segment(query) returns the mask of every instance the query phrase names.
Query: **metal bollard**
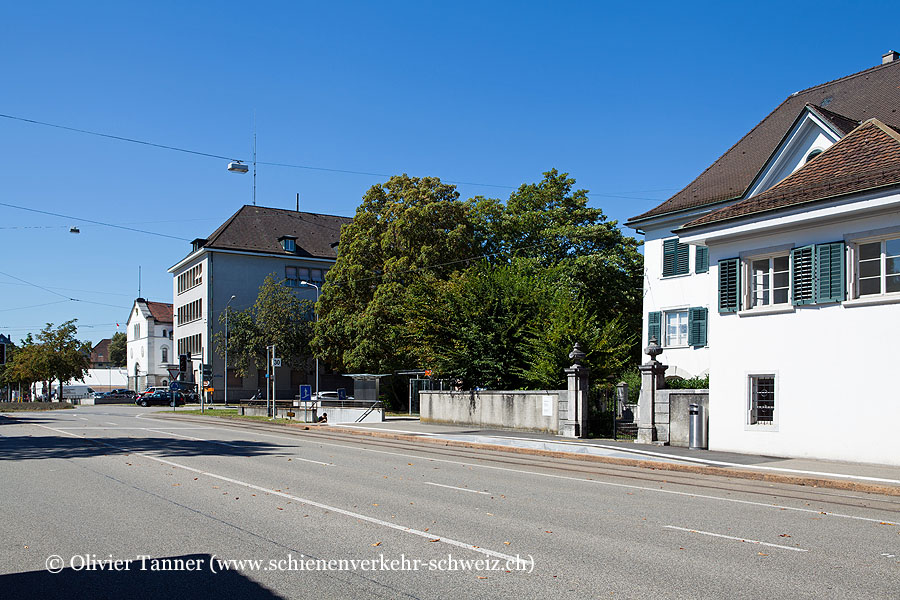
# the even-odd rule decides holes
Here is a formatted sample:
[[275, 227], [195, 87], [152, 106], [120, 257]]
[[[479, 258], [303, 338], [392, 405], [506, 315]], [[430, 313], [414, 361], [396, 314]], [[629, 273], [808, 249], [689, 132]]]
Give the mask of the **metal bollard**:
[[691, 403], [689, 407], [690, 420], [689, 425], [689, 449], [702, 449], [706, 448], [706, 434], [702, 412], [702, 408], [699, 404]]

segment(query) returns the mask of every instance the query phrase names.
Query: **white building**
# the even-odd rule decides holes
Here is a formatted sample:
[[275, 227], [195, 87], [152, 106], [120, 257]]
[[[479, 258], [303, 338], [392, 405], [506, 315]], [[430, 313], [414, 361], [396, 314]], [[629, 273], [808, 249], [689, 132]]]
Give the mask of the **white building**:
[[[229, 303], [232, 310], [243, 310], [253, 305], [266, 275], [273, 275], [295, 291], [298, 297], [316, 301], [315, 288], [299, 286], [300, 281], [309, 281], [321, 287], [326, 272], [334, 264], [341, 225], [351, 222], [351, 218], [245, 205], [208, 237], [193, 240], [191, 253], [169, 269], [173, 276], [173, 292], [175, 311], [175, 353], [191, 355], [193, 379], [199, 381], [199, 367], [205, 362], [213, 365], [213, 400], [224, 400], [224, 357], [215, 352], [214, 336], [225, 329], [219, 318]], [[238, 377], [230, 367], [228, 377], [229, 400], [249, 397], [259, 389], [265, 390], [265, 368], [259, 369], [255, 376]], [[307, 382], [309, 374], [284, 367], [275, 373], [279, 397], [293, 398], [299, 385]]]
[[[900, 114], [900, 60], [891, 51], [880, 66], [793, 94], [687, 187], [666, 202], [628, 222], [646, 235], [645, 261], [644, 340], [656, 335], [665, 349], [659, 360], [671, 366], [666, 375], [710, 375], [709, 442], [710, 449], [900, 464], [900, 438], [894, 432], [900, 409], [889, 383], [873, 369], [889, 351], [888, 343], [900, 332], [900, 199]], [[863, 418], [865, 428], [847, 426]]]
[[167, 386], [171, 378], [168, 371], [174, 359], [173, 348], [173, 304], [149, 301], [142, 298], [137, 298], [131, 310], [126, 328], [127, 344], [126, 366], [128, 374], [128, 387], [137, 391], [145, 389], [149, 386]]

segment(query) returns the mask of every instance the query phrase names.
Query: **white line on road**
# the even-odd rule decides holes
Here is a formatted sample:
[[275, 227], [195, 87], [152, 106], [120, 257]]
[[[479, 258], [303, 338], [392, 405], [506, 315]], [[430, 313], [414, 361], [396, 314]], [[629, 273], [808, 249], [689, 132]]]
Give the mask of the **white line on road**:
[[676, 530], [703, 535], [733, 540], [748, 543], [755, 544], [782, 549], [800, 552], [808, 552], [808, 550], [799, 548], [780, 545], [749, 539], [702, 531], [698, 530], [666, 525], [664, 528]]
[[38, 424], [37, 426], [84, 440], [91, 441], [127, 452], [154, 461], [201, 475], [213, 478], [250, 489], [292, 500], [328, 511], [340, 514], [409, 534], [490, 556], [511, 561], [521, 560], [516, 557], [462, 542], [386, 521], [282, 492], [191, 467], [144, 453], [129, 451], [125, 449], [95, 438], [86, 438], [69, 432]]
[[476, 490], [447, 485], [431, 482], [424, 482], [424, 484], [429, 485], [452, 489], [467, 492], [469, 492], [486, 495], [494, 495], [487, 492]]
[[[891, 525], [900, 525], [900, 524], [886, 519], [870, 518], [831, 512], [759, 502], [672, 490], [575, 477], [488, 465], [414, 455], [341, 444], [325, 442], [316, 440], [315, 443], [321, 445], [395, 456], [406, 458], [414, 458], [463, 466], [510, 472], [599, 485], [667, 494], [732, 503], [756, 506], [773, 509], [794, 511], [875, 523], [885, 523]], [[297, 438], [263, 433], [253, 431], [252, 433], [258, 436], [287, 440], [297, 443]], [[211, 426], [210, 428], [234, 434], [234, 430]], [[246, 429], [243, 433], [249, 433]]]
[[[102, 426], [74, 426], [70, 427], [59, 427], [59, 429], [68, 430], [141, 430], [148, 431], [152, 429], [145, 427], [134, 427], [118, 426], [114, 427]], [[208, 428], [202, 427], [172, 427], [168, 429], [179, 430], [202, 430]]]

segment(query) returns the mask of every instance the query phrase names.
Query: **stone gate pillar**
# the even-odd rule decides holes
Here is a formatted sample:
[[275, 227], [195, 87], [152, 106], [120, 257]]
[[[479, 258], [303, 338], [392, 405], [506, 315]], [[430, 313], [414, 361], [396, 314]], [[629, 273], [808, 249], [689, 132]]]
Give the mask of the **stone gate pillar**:
[[579, 438], [587, 436], [586, 425], [590, 369], [580, 364], [586, 356], [579, 344], [576, 342], [568, 357], [573, 360], [572, 366], [564, 370], [567, 377], [567, 409], [565, 417], [562, 421], [560, 434], [565, 437]]
[[638, 411], [639, 421], [636, 442], [641, 443], [653, 443], [658, 439], [654, 420], [656, 390], [664, 388], [665, 384], [664, 374], [668, 367], [655, 359], [664, 350], [658, 345], [656, 337], [651, 337], [648, 347], [644, 350], [651, 358], [639, 367], [641, 374], [641, 386]]

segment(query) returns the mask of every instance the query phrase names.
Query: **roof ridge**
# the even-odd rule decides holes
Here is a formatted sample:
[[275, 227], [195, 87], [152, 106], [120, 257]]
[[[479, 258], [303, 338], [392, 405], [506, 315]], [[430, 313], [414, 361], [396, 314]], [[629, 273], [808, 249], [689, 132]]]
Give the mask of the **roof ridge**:
[[848, 80], [876, 70], [893, 66], [900, 64], [900, 61], [891, 61], [891, 62], [879, 64], [861, 71], [831, 80], [806, 88], [796, 91], [788, 97], [792, 97], [824, 87], [840, 81]]

